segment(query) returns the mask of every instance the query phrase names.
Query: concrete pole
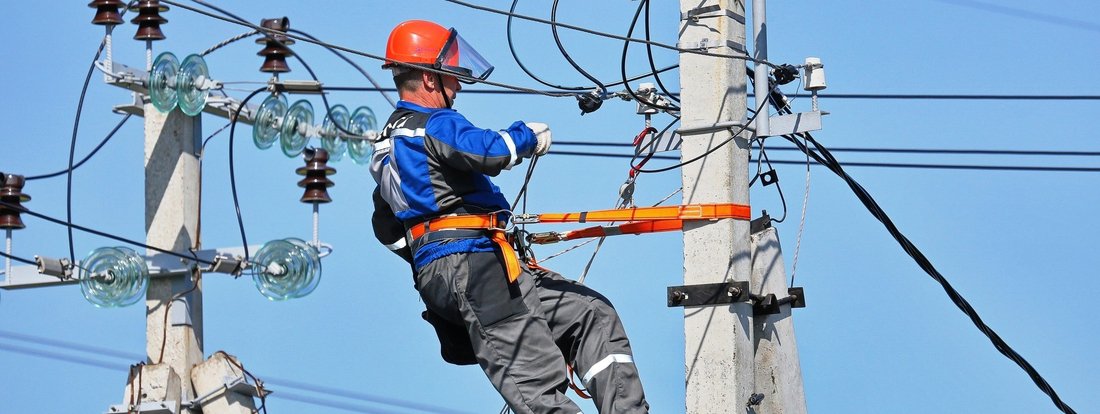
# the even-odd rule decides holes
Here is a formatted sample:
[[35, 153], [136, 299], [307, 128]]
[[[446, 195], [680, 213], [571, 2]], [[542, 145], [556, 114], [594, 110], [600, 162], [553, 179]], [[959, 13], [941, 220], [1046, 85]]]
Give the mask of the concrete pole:
[[[200, 213], [199, 196], [201, 175], [198, 155], [201, 145], [201, 117], [190, 117], [175, 109], [167, 114], [159, 112], [151, 103], [144, 106], [145, 128], [146, 230], [148, 245], [179, 252], [199, 248], [198, 234]], [[150, 281], [147, 296], [147, 353], [150, 364], [167, 366], [181, 379], [182, 398], [188, 400], [195, 397], [190, 374], [192, 366], [203, 361], [202, 289], [191, 282], [199, 277], [196, 271], [189, 277], [156, 278]], [[165, 318], [168, 302], [174, 296], [191, 289], [196, 288], [171, 304], [166, 327]], [[161, 353], [163, 343], [163, 360], [159, 360]]]
[[[742, 412], [752, 392], [753, 372], [753, 337], [752, 306], [747, 301], [730, 305], [685, 307], [686, 414], [724, 414]], [[744, 61], [680, 53], [682, 128], [703, 127], [726, 121], [744, 122], [746, 112], [746, 78]], [[750, 273], [749, 222], [727, 219], [714, 222], [689, 222], [684, 229], [684, 285], [718, 283], [728, 281], [748, 281]], [[743, 135], [701, 160], [682, 167], [683, 203], [713, 203], [730, 202], [748, 204], [748, 144]], [[743, 54], [745, 41], [744, 4], [738, 0], [680, 0], [681, 16], [700, 15], [705, 17], [680, 19], [679, 31], [682, 48], [707, 47], [710, 52], [726, 54]], [[723, 131], [684, 135], [681, 151], [682, 160], [689, 160], [713, 148], [730, 136], [730, 131]]]
[[[804, 414], [807, 410], [790, 303], [781, 305], [779, 313], [754, 317], [755, 363], [755, 392], [763, 394], [764, 398], [754, 409], [756, 413], [783, 414]], [[787, 289], [784, 262], [776, 229], [770, 227], [751, 235], [753, 250], [751, 292], [758, 295], [775, 294], [777, 298], [787, 297]]]

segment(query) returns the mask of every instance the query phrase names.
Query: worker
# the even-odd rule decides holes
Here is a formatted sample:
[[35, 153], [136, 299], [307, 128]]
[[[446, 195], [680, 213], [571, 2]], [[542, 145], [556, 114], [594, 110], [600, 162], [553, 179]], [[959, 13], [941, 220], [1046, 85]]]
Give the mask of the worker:
[[384, 67], [392, 70], [400, 98], [374, 146], [370, 170], [375, 181], [373, 226], [378, 239], [413, 266], [414, 284], [427, 308], [423, 316], [436, 328], [445, 361], [461, 365], [477, 363], [514, 413], [581, 413], [579, 407], [565, 395], [571, 370], [591, 395], [600, 414], [649, 412], [626, 333], [610, 301], [592, 289], [548, 270], [521, 263], [503, 233], [510, 215], [510, 204], [489, 178], [518, 165], [523, 158], [546, 155], [552, 140], [547, 124], [518, 121], [501, 130], [478, 128], [452, 108], [462, 83], [484, 81], [494, 68], [456, 31], [428, 21], [410, 20], [397, 25], [389, 36]]

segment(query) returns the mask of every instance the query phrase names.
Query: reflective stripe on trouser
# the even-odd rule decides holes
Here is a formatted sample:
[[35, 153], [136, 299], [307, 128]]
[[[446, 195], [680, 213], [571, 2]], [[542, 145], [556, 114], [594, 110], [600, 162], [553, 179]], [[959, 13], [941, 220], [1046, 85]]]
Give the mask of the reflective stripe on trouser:
[[609, 301], [596, 291], [575, 281], [567, 279], [552, 271], [526, 269], [534, 275], [543, 311], [554, 335], [555, 342], [560, 346], [563, 354], [572, 361], [574, 372], [579, 375], [601, 414], [627, 414], [648, 413], [649, 406], [645, 399], [626, 333], [616, 312]]
[[417, 278], [420, 294], [428, 308], [449, 321], [466, 326], [479, 364], [491, 382], [516, 414], [576, 414], [582, 410], [564, 395], [568, 384], [565, 361], [555, 343], [540, 303], [541, 295], [537, 293], [534, 281], [528, 272], [523, 272], [516, 283], [509, 283], [501, 260], [497, 254], [490, 252], [454, 254], [437, 259], [419, 269]]

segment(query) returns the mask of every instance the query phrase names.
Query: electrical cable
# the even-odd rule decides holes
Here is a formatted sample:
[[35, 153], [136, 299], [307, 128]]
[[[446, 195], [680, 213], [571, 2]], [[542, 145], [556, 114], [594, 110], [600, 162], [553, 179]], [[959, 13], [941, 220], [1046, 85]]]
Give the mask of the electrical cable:
[[[458, 79], [530, 93], [553, 97], [574, 97], [575, 93], [553, 92], [541, 91], [529, 88], [497, 82], [479, 79], [466, 76], [459, 76], [451, 72], [400, 62], [393, 62], [397, 65], [412, 68], [442, 75], [454, 76]], [[246, 21], [237, 21], [171, 0], [160, 0], [164, 3], [170, 5], [218, 20], [259, 30], [264, 33], [271, 32], [271, 29], [261, 27]], [[293, 39], [302, 41], [381, 61], [387, 61], [384, 57], [354, 49], [308, 38], [297, 34], [278, 32]]]
[[[506, 29], [506, 36], [510, 52], [514, 60], [523, 72], [539, 83], [551, 88], [576, 91], [586, 91], [591, 88], [586, 87], [576, 87], [557, 85], [544, 81], [528, 69], [523, 63], [519, 57], [515, 49], [512, 34], [512, 25], [513, 17], [510, 13], [507, 18]], [[513, 0], [510, 10], [510, 12], [514, 13], [519, 0]]]
[[[623, 51], [621, 56], [620, 71], [624, 86], [629, 95], [637, 102], [649, 107], [661, 110], [670, 111], [679, 111], [679, 107], [658, 104], [654, 102], [649, 102], [641, 98], [635, 93], [627, 80], [626, 70], [627, 64], [627, 56], [630, 44], [630, 41], [624, 41]], [[627, 32], [628, 37], [632, 35], [644, 7], [648, 4], [648, 0], [641, 0]]]
[[28, 265], [38, 265], [35, 261], [12, 255], [10, 255], [0, 250], [0, 256]]
[[[673, 93], [666, 87], [657, 71], [653, 56], [652, 44], [647, 43], [646, 48], [649, 66], [653, 72], [653, 76], [657, 85], [662, 91], [667, 96], [678, 103], [680, 102], [679, 96], [673, 96]], [[645, 41], [651, 41], [651, 35], [650, 3], [646, 1], [645, 3], [644, 16], [644, 25]]]
[[234, 111], [231, 121], [229, 140], [229, 166], [231, 190], [234, 207], [242, 241], [242, 246], [244, 250], [244, 261], [248, 262], [250, 257], [245, 228], [241, 212], [235, 177], [234, 146], [235, 130], [242, 108], [244, 108], [249, 100], [261, 92], [266, 91], [266, 86], [255, 90], [246, 97]]
[[[233, 13], [202, 0], [191, 0], [194, 2], [207, 7], [223, 14], [237, 21], [237, 23], [252, 26], [251, 22]], [[319, 79], [316, 74], [312, 69], [300, 55], [296, 53], [292, 55], [306, 70], [314, 81], [320, 84]], [[325, 115], [327, 119], [331, 114], [331, 107], [328, 101], [326, 94], [320, 94], [326, 110]], [[339, 131], [349, 135], [356, 135], [342, 126], [335, 121], [333, 124]], [[263, 28], [254, 28], [258, 33], [264, 30]], [[316, 41], [314, 37], [306, 35], [312, 40]], [[379, 85], [371, 80], [375, 87]], [[304, 32], [297, 31], [300, 35]], [[329, 48], [331, 52], [336, 50]], [[278, 42], [278, 40], [272, 39]]]
[[[846, 162], [845, 165], [852, 167], [895, 168], [929, 169], [938, 170], [970, 170], [1003, 171], [1052, 172], [1068, 172], [1091, 173], [1100, 172], [1100, 167], [1074, 167], [1040, 166], [994, 165], [947, 164], [897, 163], [873, 162]], [[550, 154], [574, 156], [600, 157], [609, 158], [629, 158], [634, 159], [638, 155], [574, 151], [551, 150]], [[788, 165], [804, 165], [805, 161], [781, 160], [771, 160], [773, 164]], [[679, 160], [679, 157], [671, 156], [654, 155], [651, 159], [674, 160]]]
[[671, 166], [650, 170], [639, 168], [632, 163], [631, 167], [639, 173], [656, 173], [668, 171], [685, 166], [703, 159], [732, 141], [746, 129], [750, 125], [755, 121], [756, 117], [765, 112], [762, 107], [768, 103], [767, 99], [756, 109], [756, 113], [742, 126], [728, 138], [705, 152], [691, 159]]
[[[462, 94], [466, 95], [471, 94], [491, 94], [514, 95], [534, 95], [561, 94], [561, 91], [551, 91], [547, 90], [531, 92], [523, 90], [499, 89], [469, 89], [463, 88]], [[322, 89], [332, 91], [354, 91], [377, 92], [398, 92], [397, 88], [393, 87], [355, 87], [333, 86], [322, 86]], [[631, 77], [629, 81], [633, 82], [639, 80], [652, 76], [653, 73], [663, 73], [679, 67], [677, 63], [657, 70], [654, 72], [649, 72]], [[611, 83], [606, 83], [607, 87], [622, 85], [622, 80]], [[575, 96], [576, 93], [561, 95], [564, 96]]]
[[204, 57], [215, 51], [219, 49], [235, 42], [251, 36], [255, 35], [259, 33], [259, 31], [253, 30], [251, 31], [245, 32], [222, 41], [212, 46], [206, 50], [200, 53], [199, 55]]
[[[772, 218], [771, 221], [774, 223], [782, 223], [786, 218], [788, 213], [788, 209], [782, 189], [782, 187], [777, 181], [775, 184], [777, 191], [778, 195], [780, 199], [783, 210], [783, 216], [779, 219]], [[767, 163], [770, 169], [775, 170], [770, 160], [767, 156], [766, 151], [763, 151], [763, 147], [761, 147], [761, 158]], [[809, 168], [808, 163], [807, 164], [807, 168]]]
[[[106, 36], [104, 36], [89, 66], [81, 91], [74, 120], [69, 152], [68, 163], [66, 171], [67, 178], [66, 193], [66, 213], [67, 221], [70, 225], [72, 221], [72, 176], [75, 154], [75, 150], [81, 116], [84, 102], [89, 84], [92, 76], [95, 70], [95, 65], [104, 49], [106, 42]], [[75, 264], [75, 251], [72, 227], [67, 227], [68, 244], [70, 261]]]
[[[360, 72], [377, 90], [391, 106], [391, 107], [396, 108], [396, 102], [384, 91], [382, 86], [365, 70], [341, 52], [333, 48], [325, 47], [325, 48], [339, 57]], [[318, 40], [317, 38], [303, 31], [295, 29], [290, 29], [290, 32], [296, 33], [314, 40]], [[394, 88], [394, 92], [396, 92], [396, 88]]]
[[[872, 148], [856, 148], [856, 146], [841, 146], [843, 147], [829, 150], [835, 153], [848, 152], [887, 153], [912, 154], [941, 154], [964, 155], [1043, 155], [1066, 156], [1100, 156], [1100, 151], [1059, 151], [1037, 150], [980, 150], [976, 149], [968, 150], [933, 149]], [[634, 144], [622, 142], [574, 141], [554, 141], [553, 145], [600, 146], [627, 146], [634, 149]], [[796, 151], [803, 153], [794, 146], [769, 146], [768, 151]]]
[[[762, 61], [753, 58], [747, 55], [734, 55], [708, 52], [698, 49], [686, 49], [662, 43], [612, 34], [598, 31], [570, 24], [553, 22], [543, 19], [484, 6], [481, 6], [459, 0], [443, 0], [445, 1], [474, 9], [508, 16], [508, 15], [525, 20], [532, 21], [553, 26], [562, 27], [607, 38], [615, 39], [628, 42], [642, 43], [683, 53], [688, 53], [714, 57], [735, 59], [762, 64], [774, 68], [779, 66], [770, 62]], [[173, 4], [171, 0], [165, 0], [166, 3]]]
[[119, 122], [101, 141], [93, 150], [78, 162], [73, 164], [72, 168], [59, 171], [52, 173], [26, 177], [25, 181], [31, 181], [56, 177], [67, 173], [80, 167], [97, 153], [107, 142], [111, 140], [132, 115], [132, 114], [127, 113]]
[[787, 138], [804, 152], [832, 171], [844, 181], [872, 215], [879, 220], [907, 254], [931, 277], [939, 283], [952, 302], [969, 317], [972, 322], [990, 341], [1001, 354], [1014, 362], [1025, 371], [1040, 390], [1048, 395], [1057, 408], [1067, 414], [1076, 414], [1074, 410], [1061, 400], [1055, 391], [1030, 363], [1012, 348], [991, 328], [985, 323], [965, 298], [956, 290], [951, 285], [922, 252], [905, 236], [901, 232], [882, 208], [867, 191], [847, 173], [831, 153], [807, 132], [800, 135], [815, 148], [810, 149], [808, 144], [803, 144], [796, 139]]
[[[207, 265], [212, 265], [215, 263], [191, 256], [185, 255], [175, 252], [128, 239], [123, 237], [96, 230], [73, 223], [69, 223], [63, 220], [58, 219], [30, 210], [23, 206], [0, 201], [0, 206], [19, 211], [44, 220], [95, 235], [166, 254], [184, 259], [191, 260]], [[72, 263], [76, 263], [75, 259]]]
[[[551, 9], [551, 30], [556, 46], [562, 55], [577, 72], [597, 85], [601, 94], [606, 91], [607, 87], [585, 70], [578, 64], [574, 60], [566, 50], [561, 42], [558, 31], [557, 20], [557, 13], [559, 0], [554, 0]], [[630, 85], [626, 85], [628, 90]]]
[[[72, 352], [64, 353], [43, 350], [43, 346], [84, 353], [104, 357], [114, 358], [120, 361], [129, 361], [145, 359], [142, 355], [127, 353], [112, 349], [101, 348], [75, 342], [64, 341], [0, 330], [0, 338], [35, 344], [33, 348], [7, 344], [0, 342], [0, 349], [24, 354], [100, 368], [119, 370], [126, 369], [125, 365], [89, 359], [84, 357], [72, 356]], [[418, 402], [386, 397], [285, 379], [263, 376], [266, 384], [276, 384], [280, 388], [279, 392], [271, 395], [284, 395], [282, 388], [290, 388], [320, 394], [378, 404], [388, 405], [422, 412], [448, 414], [470, 414], [444, 407], [425, 404]]]

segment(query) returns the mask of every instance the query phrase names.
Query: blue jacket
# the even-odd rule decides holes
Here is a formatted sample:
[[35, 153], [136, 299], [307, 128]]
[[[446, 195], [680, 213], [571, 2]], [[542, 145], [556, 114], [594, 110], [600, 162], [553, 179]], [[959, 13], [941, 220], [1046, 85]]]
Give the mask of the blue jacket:
[[[514, 122], [509, 128], [499, 131], [478, 128], [455, 110], [443, 108], [425, 108], [406, 101], [399, 101], [375, 145], [370, 168], [378, 187], [375, 201], [374, 228], [378, 239], [395, 251], [401, 248], [406, 228], [435, 217], [457, 213], [478, 214], [509, 211], [510, 205], [498, 187], [488, 178], [519, 164], [523, 158], [532, 156], [536, 142], [533, 132], [521, 121]], [[418, 269], [437, 258], [456, 253], [492, 251], [495, 245], [486, 237], [429, 243], [412, 254], [414, 267]], [[380, 198], [386, 205], [379, 205]]]

